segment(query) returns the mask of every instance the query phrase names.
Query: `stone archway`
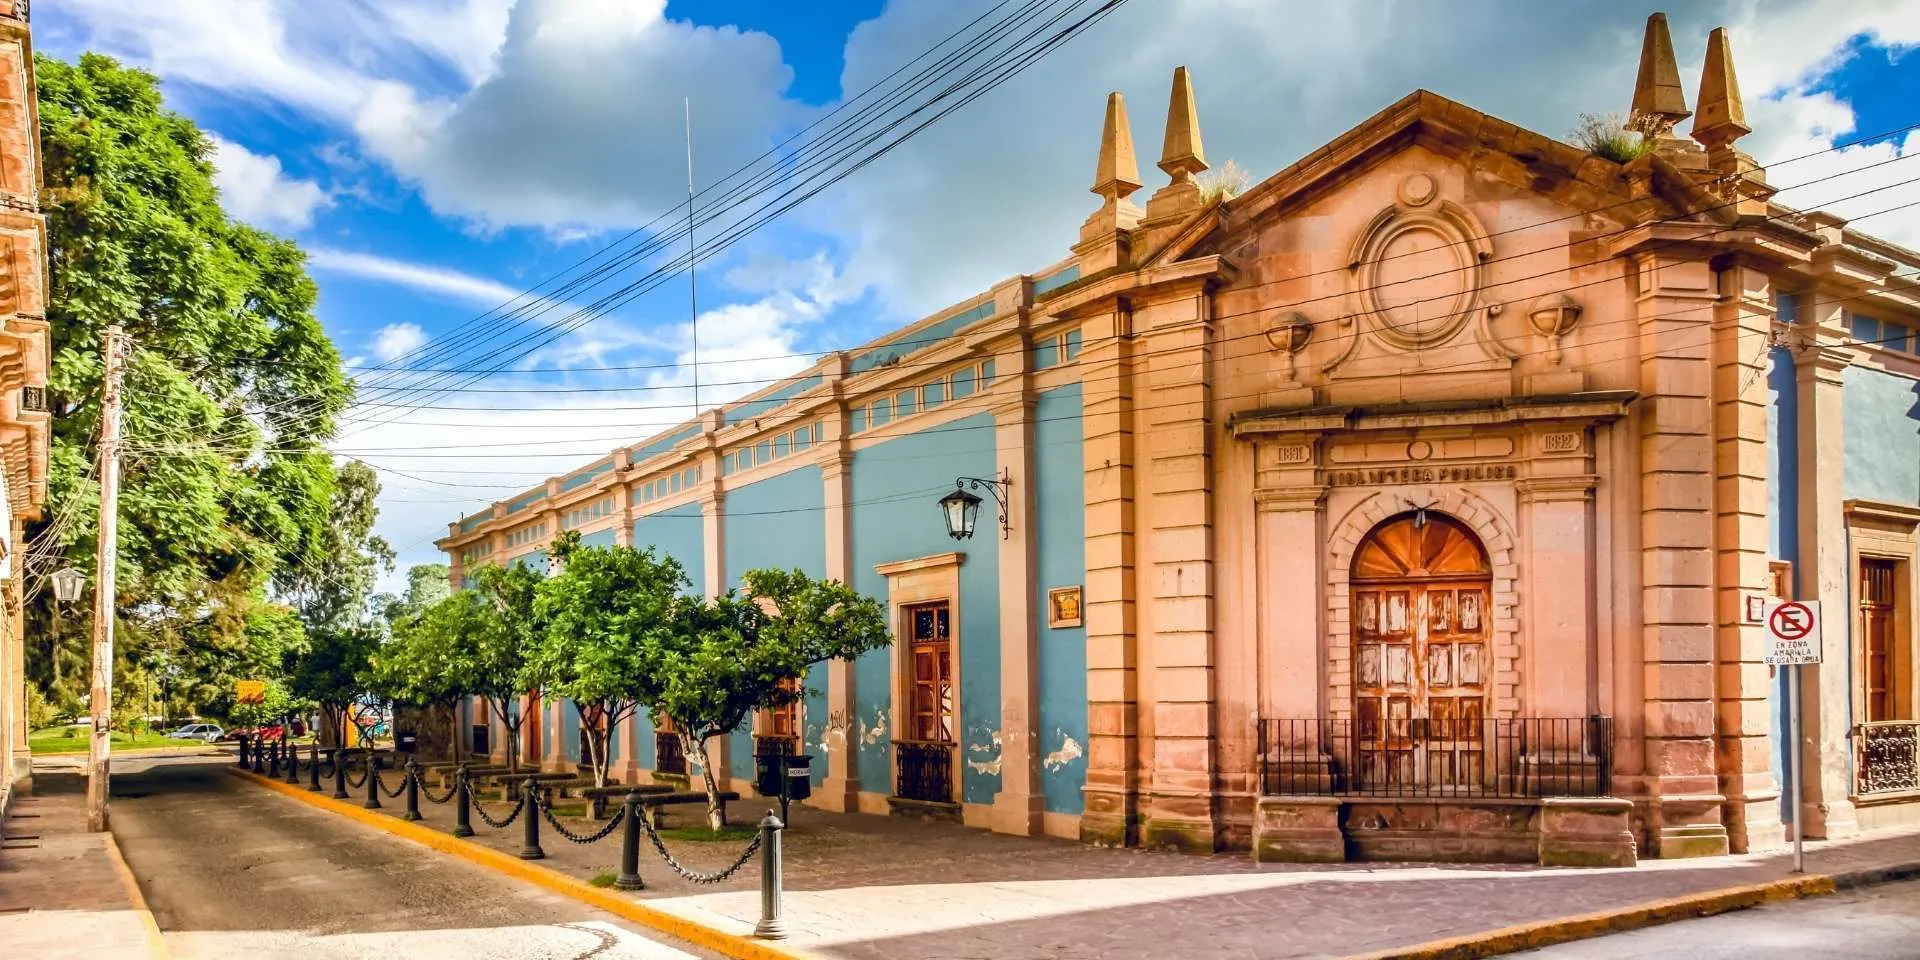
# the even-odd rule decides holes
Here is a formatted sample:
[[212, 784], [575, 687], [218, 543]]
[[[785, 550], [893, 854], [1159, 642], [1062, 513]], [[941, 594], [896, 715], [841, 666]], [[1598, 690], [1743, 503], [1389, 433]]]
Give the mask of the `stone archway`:
[[1389, 518], [1407, 512], [1410, 504], [1421, 506], [1431, 514], [1443, 514], [1472, 533], [1486, 552], [1490, 573], [1491, 667], [1490, 717], [1502, 718], [1518, 717], [1523, 707], [1520, 700], [1519, 583], [1515, 552], [1517, 541], [1510, 522], [1495, 506], [1465, 487], [1431, 488], [1385, 488], [1358, 502], [1329, 526], [1327, 651], [1326, 680], [1328, 715], [1337, 719], [1354, 717], [1355, 694], [1355, 656], [1352, 581], [1354, 555], [1369, 533]]

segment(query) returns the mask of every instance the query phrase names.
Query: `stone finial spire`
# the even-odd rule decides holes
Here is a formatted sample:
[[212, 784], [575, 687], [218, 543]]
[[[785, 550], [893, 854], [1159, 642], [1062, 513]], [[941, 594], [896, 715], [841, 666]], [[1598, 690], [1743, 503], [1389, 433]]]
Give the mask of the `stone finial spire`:
[[1699, 92], [1699, 111], [1694, 120], [1691, 137], [1711, 150], [1729, 145], [1752, 130], [1745, 121], [1744, 108], [1725, 27], [1717, 27], [1710, 32]]
[[1081, 242], [1073, 248], [1081, 258], [1083, 272], [1093, 272], [1126, 263], [1130, 243], [1127, 233], [1140, 223], [1141, 210], [1126, 198], [1141, 187], [1141, 182], [1123, 95], [1115, 91], [1109, 95], [1103, 128], [1098, 162], [1092, 192], [1104, 198], [1101, 207], [1090, 216], [1081, 228]]
[[1628, 125], [1651, 140], [1668, 138], [1676, 124], [1692, 115], [1686, 106], [1665, 14], [1657, 12], [1650, 15], [1647, 21]]
[[1187, 67], [1179, 66], [1174, 70], [1162, 154], [1158, 166], [1177, 183], [1189, 181], [1194, 175], [1207, 169], [1195, 102]]
[[1141, 182], [1125, 105], [1124, 95], [1118, 91], [1110, 93], [1107, 104], [1095, 181], [1091, 189], [1110, 203], [1118, 203], [1140, 188]]

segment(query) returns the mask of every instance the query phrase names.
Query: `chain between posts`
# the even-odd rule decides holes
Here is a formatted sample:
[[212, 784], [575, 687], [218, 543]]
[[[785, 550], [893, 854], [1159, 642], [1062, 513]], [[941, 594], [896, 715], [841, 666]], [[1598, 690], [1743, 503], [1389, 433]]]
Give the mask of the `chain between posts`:
[[395, 789], [390, 792], [379, 782], [378, 771], [373, 772], [377, 789], [388, 798], [398, 798], [404, 791], [413, 774], [410, 769]]
[[640, 817], [640, 824], [653, 846], [665, 862], [680, 876], [690, 882], [702, 885], [718, 884], [731, 878], [749, 861], [760, 848], [763, 838], [758, 834], [737, 860], [727, 867], [714, 873], [701, 873], [689, 870], [677, 861], [669, 851], [654, 827], [645, 817]]
[[[365, 785], [367, 779], [372, 773], [373, 769], [371, 757], [360, 777], [356, 780], [351, 772], [346, 773], [344, 778], [349, 789], [358, 789]], [[351, 763], [346, 769], [351, 770]], [[336, 763], [341, 762], [337, 757]]]
[[479, 800], [473, 794], [469, 784], [469, 799], [468, 804], [471, 810], [478, 815], [483, 822], [496, 829], [506, 829], [514, 823], [526, 807], [528, 793], [523, 791], [520, 801], [516, 804], [511, 814], [507, 815], [504, 820], [497, 820], [488, 814]]
[[450, 802], [458, 792], [459, 779], [464, 776], [464, 767], [461, 767], [452, 783], [448, 786], [445, 794], [436, 798], [427, 787], [423, 776], [417, 767], [413, 774], [420, 782], [420, 794], [423, 798], [436, 805]]
[[538, 803], [544, 818], [564, 838], [576, 844], [590, 844], [605, 838], [620, 826], [626, 815], [626, 811], [624, 807], [617, 813], [613, 815], [601, 829], [590, 835], [582, 835], [573, 833], [564, 826], [553, 812], [550, 803]]

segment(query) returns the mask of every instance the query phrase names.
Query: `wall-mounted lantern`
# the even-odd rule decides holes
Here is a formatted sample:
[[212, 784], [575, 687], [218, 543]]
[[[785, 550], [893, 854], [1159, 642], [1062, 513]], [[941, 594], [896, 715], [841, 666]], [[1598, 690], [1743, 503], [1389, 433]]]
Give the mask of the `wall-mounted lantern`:
[[967, 491], [985, 489], [995, 500], [999, 509], [998, 519], [1004, 540], [1010, 536], [1008, 509], [1011, 482], [1010, 473], [1003, 473], [1003, 477], [997, 480], [968, 477], [956, 477], [956, 489], [939, 501], [950, 537], [956, 540], [970, 539], [974, 534], [982, 498]]

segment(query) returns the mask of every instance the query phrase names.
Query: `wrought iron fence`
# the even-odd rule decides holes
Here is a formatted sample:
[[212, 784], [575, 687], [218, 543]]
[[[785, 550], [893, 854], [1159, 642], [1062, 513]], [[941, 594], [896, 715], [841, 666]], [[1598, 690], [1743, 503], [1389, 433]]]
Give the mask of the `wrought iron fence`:
[[1920, 792], [1920, 721], [1881, 721], [1861, 724], [1856, 730], [1855, 795], [1866, 796]]
[[895, 795], [901, 799], [941, 803], [954, 803], [952, 772], [952, 762], [955, 743], [942, 741], [895, 740], [896, 774]]
[[1474, 720], [1413, 718], [1380, 721], [1345, 719], [1260, 719], [1259, 744], [1262, 794], [1270, 795], [1343, 795], [1393, 797], [1523, 798], [1606, 796], [1611, 790], [1613, 718], [1595, 716], [1579, 718], [1511, 718]]
[[754, 755], [759, 756], [793, 756], [800, 752], [797, 737], [791, 735], [766, 734], [762, 735], [754, 735]]
[[656, 732], [655, 758], [655, 773], [684, 776], [688, 774], [687, 762], [679, 735], [671, 732]]

